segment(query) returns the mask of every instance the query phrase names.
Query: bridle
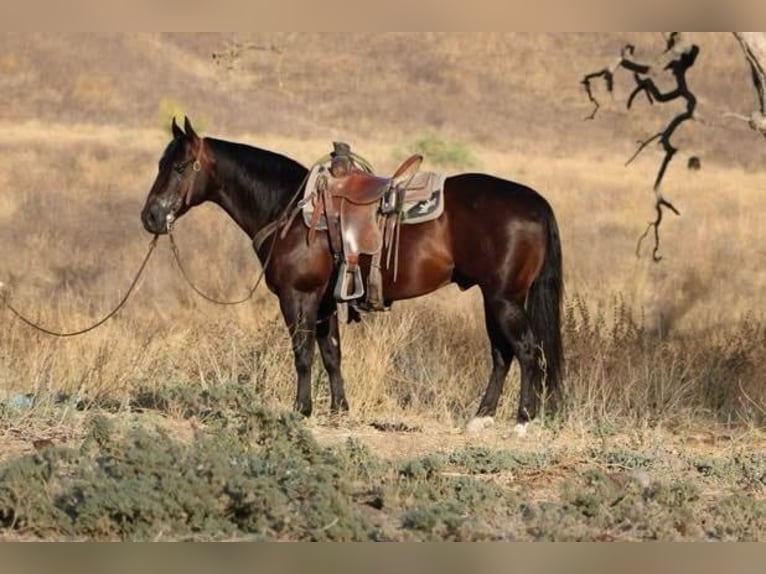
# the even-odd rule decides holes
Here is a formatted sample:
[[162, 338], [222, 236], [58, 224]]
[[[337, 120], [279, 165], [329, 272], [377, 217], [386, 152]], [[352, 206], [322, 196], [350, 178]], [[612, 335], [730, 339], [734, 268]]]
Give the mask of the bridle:
[[[204, 138], [200, 143], [199, 149], [195, 157], [177, 165], [171, 168], [183, 179], [191, 166], [191, 171], [186, 188], [173, 202], [171, 208], [166, 216], [166, 226], [169, 233], [176, 219], [176, 215], [181, 207], [190, 205], [192, 194], [196, 181], [197, 175], [201, 172], [202, 166], [201, 161], [204, 145]], [[182, 179], [178, 186], [181, 187], [184, 180]]]

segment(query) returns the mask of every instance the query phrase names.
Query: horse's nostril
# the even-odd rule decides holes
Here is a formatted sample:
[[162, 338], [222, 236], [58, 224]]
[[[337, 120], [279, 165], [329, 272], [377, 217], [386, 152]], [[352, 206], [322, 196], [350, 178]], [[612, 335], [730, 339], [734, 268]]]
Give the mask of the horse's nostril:
[[160, 216], [158, 206], [152, 205], [145, 208], [142, 212], [141, 217], [145, 227], [149, 231], [154, 233], [158, 232], [161, 226], [161, 218]]

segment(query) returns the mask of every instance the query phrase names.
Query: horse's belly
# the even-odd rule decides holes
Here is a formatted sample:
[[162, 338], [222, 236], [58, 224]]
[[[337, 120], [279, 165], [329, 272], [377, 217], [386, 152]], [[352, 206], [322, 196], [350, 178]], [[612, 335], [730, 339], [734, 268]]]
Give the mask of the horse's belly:
[[402, 241], [399, 252], [397, 265], [391, 260], [389, 266], [383, 268], [383, 297], [389, 300], [398, 300], [416, 297], [430, 293], [450, 283], [452, 279], [454, 264], [453, 258], [444, 241], [439, 239], [438, 235], [433, 237], [432, 241], [422, 238], [417, 242]]

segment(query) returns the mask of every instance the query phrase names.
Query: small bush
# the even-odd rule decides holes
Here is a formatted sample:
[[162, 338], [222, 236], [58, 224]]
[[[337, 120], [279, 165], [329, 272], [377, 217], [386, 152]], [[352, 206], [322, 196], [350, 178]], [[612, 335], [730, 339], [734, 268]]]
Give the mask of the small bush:
[[538, 468], [546, 463], [546, 453], [531, 454], [492, 449], [488, 447], [468, 447], [453, 452], [448, 456], [449, 463], [458, 467], [472, 474], [495, 474], [505, 471], [515, 470], [523, 467]]
[[410, 147], [411, 153], [419, 153], [423, 155], [425, 163], [443, 167], [450, 167], [458, 169], [463, 169], [475, 167], [477, 163], [473, 155], [465, 144], [460, 142], [447, 140], [435, 133], [430, 133], [422, 136], [413, 142]]

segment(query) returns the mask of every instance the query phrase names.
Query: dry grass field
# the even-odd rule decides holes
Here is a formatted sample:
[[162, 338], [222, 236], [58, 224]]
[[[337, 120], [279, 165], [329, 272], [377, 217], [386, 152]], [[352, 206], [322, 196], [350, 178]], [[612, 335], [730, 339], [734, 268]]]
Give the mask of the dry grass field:
[[[262, 287], [247, 304], [225, 309], [203, 301], [186, 286], [163, 239], [134, 297], [118, 316], [93, 333], [70, 339], [47, 338], [0, 310], [0, 537], [7, 539], [138, 539], [521, 540], [765, 539], [766, 535], [766, 327], [762, 294], [766, 288], [766, 182], [763, 142], [745, 126], [721, 118], [722, 111], [749, 111], [755, 104], [745, 64], [732, 37], [707, 32], [694, 35], [703, 50], [689, 82], [699, 95], [699, 118], [679, 134], [680, 153], [665, 178], [665, 191], [682, 213], [662, 224], [662, 263], [635, 255], [636, 241], [653, 215], [651, 187], [660, 157], [651, 147], [630, 167], [623, 166], [637, 140], [658, 130], [670, 112], [643, 104], [629, 114], [623, 109], [630, 78], [622, 76], [594, 122], [579, 79], [611, 62], [626, 40], [649, 58], [662, 46], [660, 34], [263, 34], [1, 35], [0, 54], [0, 275], [15, 306], [53, 330], [85, 327], [108, 312], [126, 290], [150, 241], [138, 218], [168, 136], [169, 116], [188, 113], [201, 133], [276, 150], [309, 164], [343, 138], [385, 174], [412, 151], [424, 151], [428, 170], [488, 172], [533, 186], [551, 202], [561, 227], [565, 264], [566, 406], [556, 419], [535, 423], [524, 440], [510, 434], [518, 392], [518, 370], [512, 368], [494, 427], [473, 435], [463, 430], [476, 409], [491, 367], [478, 292], [450, 287], [342, 329], [345, 380], [352, 414], [339, 420], [328, 417], [329, 387], [317, 355], [313, 379], [317, 415], [305, 423], [286, 413], [294, 395], [292, 356], [276, 299]], [[176, 236], [186, 263], [202, 288], [221, 298], [245, 295], [260, 269], [245, 235], [219, 209], [205, 204], [179, 221]], [[689, 155], [702, 157], [701, 171], [686, 171]]]

